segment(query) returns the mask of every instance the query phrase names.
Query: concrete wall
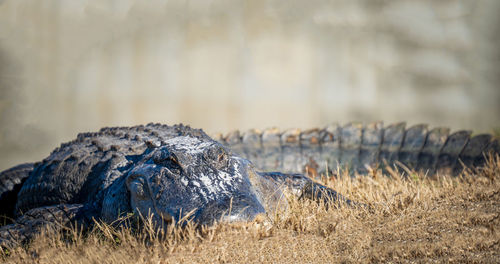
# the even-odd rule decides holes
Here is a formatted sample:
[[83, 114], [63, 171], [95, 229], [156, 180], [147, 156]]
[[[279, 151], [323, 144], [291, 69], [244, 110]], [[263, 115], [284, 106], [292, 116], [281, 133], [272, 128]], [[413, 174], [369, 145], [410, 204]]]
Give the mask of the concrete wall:
[[0, 4], [0, 170], [22, 161], [40, 159], [61, 142], [75, 137], [77, 132], [95, 130], [103, 126], [128, 125], [151, 122], [176, 123], [181, 122], [213, 132], [274, 126], [284, 128], [322, 126], [330, 122], [365, 121], [383, 120], [387, 123], [406, 119], [411, 125], [419, 122], [485, 131], [500, 126], [500, 15], [500, 0], [430, 0], [414, 1], [364, 0], [208, 1], [60, 0], [2, 0]]

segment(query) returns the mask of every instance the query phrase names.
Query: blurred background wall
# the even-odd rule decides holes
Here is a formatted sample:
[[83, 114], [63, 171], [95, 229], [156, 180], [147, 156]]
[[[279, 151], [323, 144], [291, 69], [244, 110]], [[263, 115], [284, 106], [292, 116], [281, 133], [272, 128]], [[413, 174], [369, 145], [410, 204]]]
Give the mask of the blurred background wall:
[[103, 126], [130, 125], [150, 122], [175, 123], [182, 122], [211, 132], [226, 132], [232, 129], [264, 128], [272, 126], [308, 128], [334, 122], [383, 120], [387, 123], [405, 120], [410, 124], [422, 122], [487, 132], [500, 125], [500, 0], [424, 0], [420, 1], [360, 0], [253, 0], [201, 1], [70, 0], [0, 0], [0, 170], [19, 162], [41, 159], [60, 143], [74, 138], [78, 132], [96, 130]]

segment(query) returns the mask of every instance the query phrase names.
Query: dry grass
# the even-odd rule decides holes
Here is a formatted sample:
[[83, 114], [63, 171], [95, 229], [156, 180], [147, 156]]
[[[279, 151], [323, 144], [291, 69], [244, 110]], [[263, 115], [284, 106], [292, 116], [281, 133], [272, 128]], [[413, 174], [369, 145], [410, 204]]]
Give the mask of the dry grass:
[[251, 223], [221, 224], [209, 227], [197, 228], [190, 223], [184, 228], [170, 227], [163, 238], [147, 225], [139, 231], [125, 228], [114, 228], [100, 223], [92, 232], [84, 235], [74, 230], [64, 235], [45, 233], [37, 238], [31, 245], [4, 253], [1, 259], [8, 263], [169, 263], [212, 263], [217, 262], [240, 263], [271, 262], [275, 263], [384, 262], [474, 262], [491, 263], [500, 261], [500, 158], [496, 157], [487, 167], [476, 172], [467, 172], [461, 177], [455, 178], [443, 176], [432, 179], [416, 174], [406, 177], [393, 171], [389, 177], [374, 173], [368, 176], [352, 179], [346, 176], [326, 181], [328, 185], [354, 199], [370, 205], [371, 209], [334, 208], [326, 209], [324, 205], [306, 200], [291, 200], [291, 212], [285, 216], [275, 216], [273, 225], [261, 218]]

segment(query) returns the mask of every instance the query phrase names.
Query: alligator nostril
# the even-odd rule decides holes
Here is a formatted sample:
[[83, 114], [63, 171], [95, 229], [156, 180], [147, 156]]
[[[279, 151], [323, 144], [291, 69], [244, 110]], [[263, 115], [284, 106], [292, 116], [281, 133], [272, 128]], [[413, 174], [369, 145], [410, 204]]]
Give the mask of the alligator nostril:
[[146, 193], [144, 189], [144, 179], [141, 175], [133, 174], [126, 179], [127, 181], [127, 187], [130, 192], [134, 194], [139, 198], [142, 199], [146, 198]]
[[160, 174], [158, 174], [154, 176], [153, 179], [153, 180], [156, 185], [160, 185], [161, 181], [161, 177]]

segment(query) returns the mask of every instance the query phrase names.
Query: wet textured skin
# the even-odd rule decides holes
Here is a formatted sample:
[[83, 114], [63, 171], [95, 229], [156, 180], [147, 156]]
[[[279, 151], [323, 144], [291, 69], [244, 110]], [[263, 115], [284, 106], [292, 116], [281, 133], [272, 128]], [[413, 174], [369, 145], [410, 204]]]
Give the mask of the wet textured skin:
[[41, 162], [17, 166], [0, 174], [0, 193], [1, 203], [16, 204], [3, 212], [8, 217], [16, 219], [13, 223], [0, 228], [0, 244], [8, 246], [31, 239], [42, 226], [60, 224], [67, 225], [77, 223], [85, 227], [91, 226], [95, 218], [111, 223], [121, 215], [131, 213], [142, 216], [151, 216], [158, 226], [176, 222], [186, 217], [200, 224], [210, 224], [216, 221], [248, 221], [260, 214], [286, 210], [287, 204], [282, 192], [286, 189], [298, 195], [310, 197], [321, 190], [326, 194], [325, 199], [340, 199], [352, 203], [332, 190], [313, 182], [302, 174], [265, 173], [257, 171], [251, 162], [234, 154], [231, 150], [209, 137], [203, 131], [180, 125], [172, 126], [149, 124], [145, 126], [110, 128], [104, 128], [100, 132], [79, 134], [76, 140], [63, 144]]

